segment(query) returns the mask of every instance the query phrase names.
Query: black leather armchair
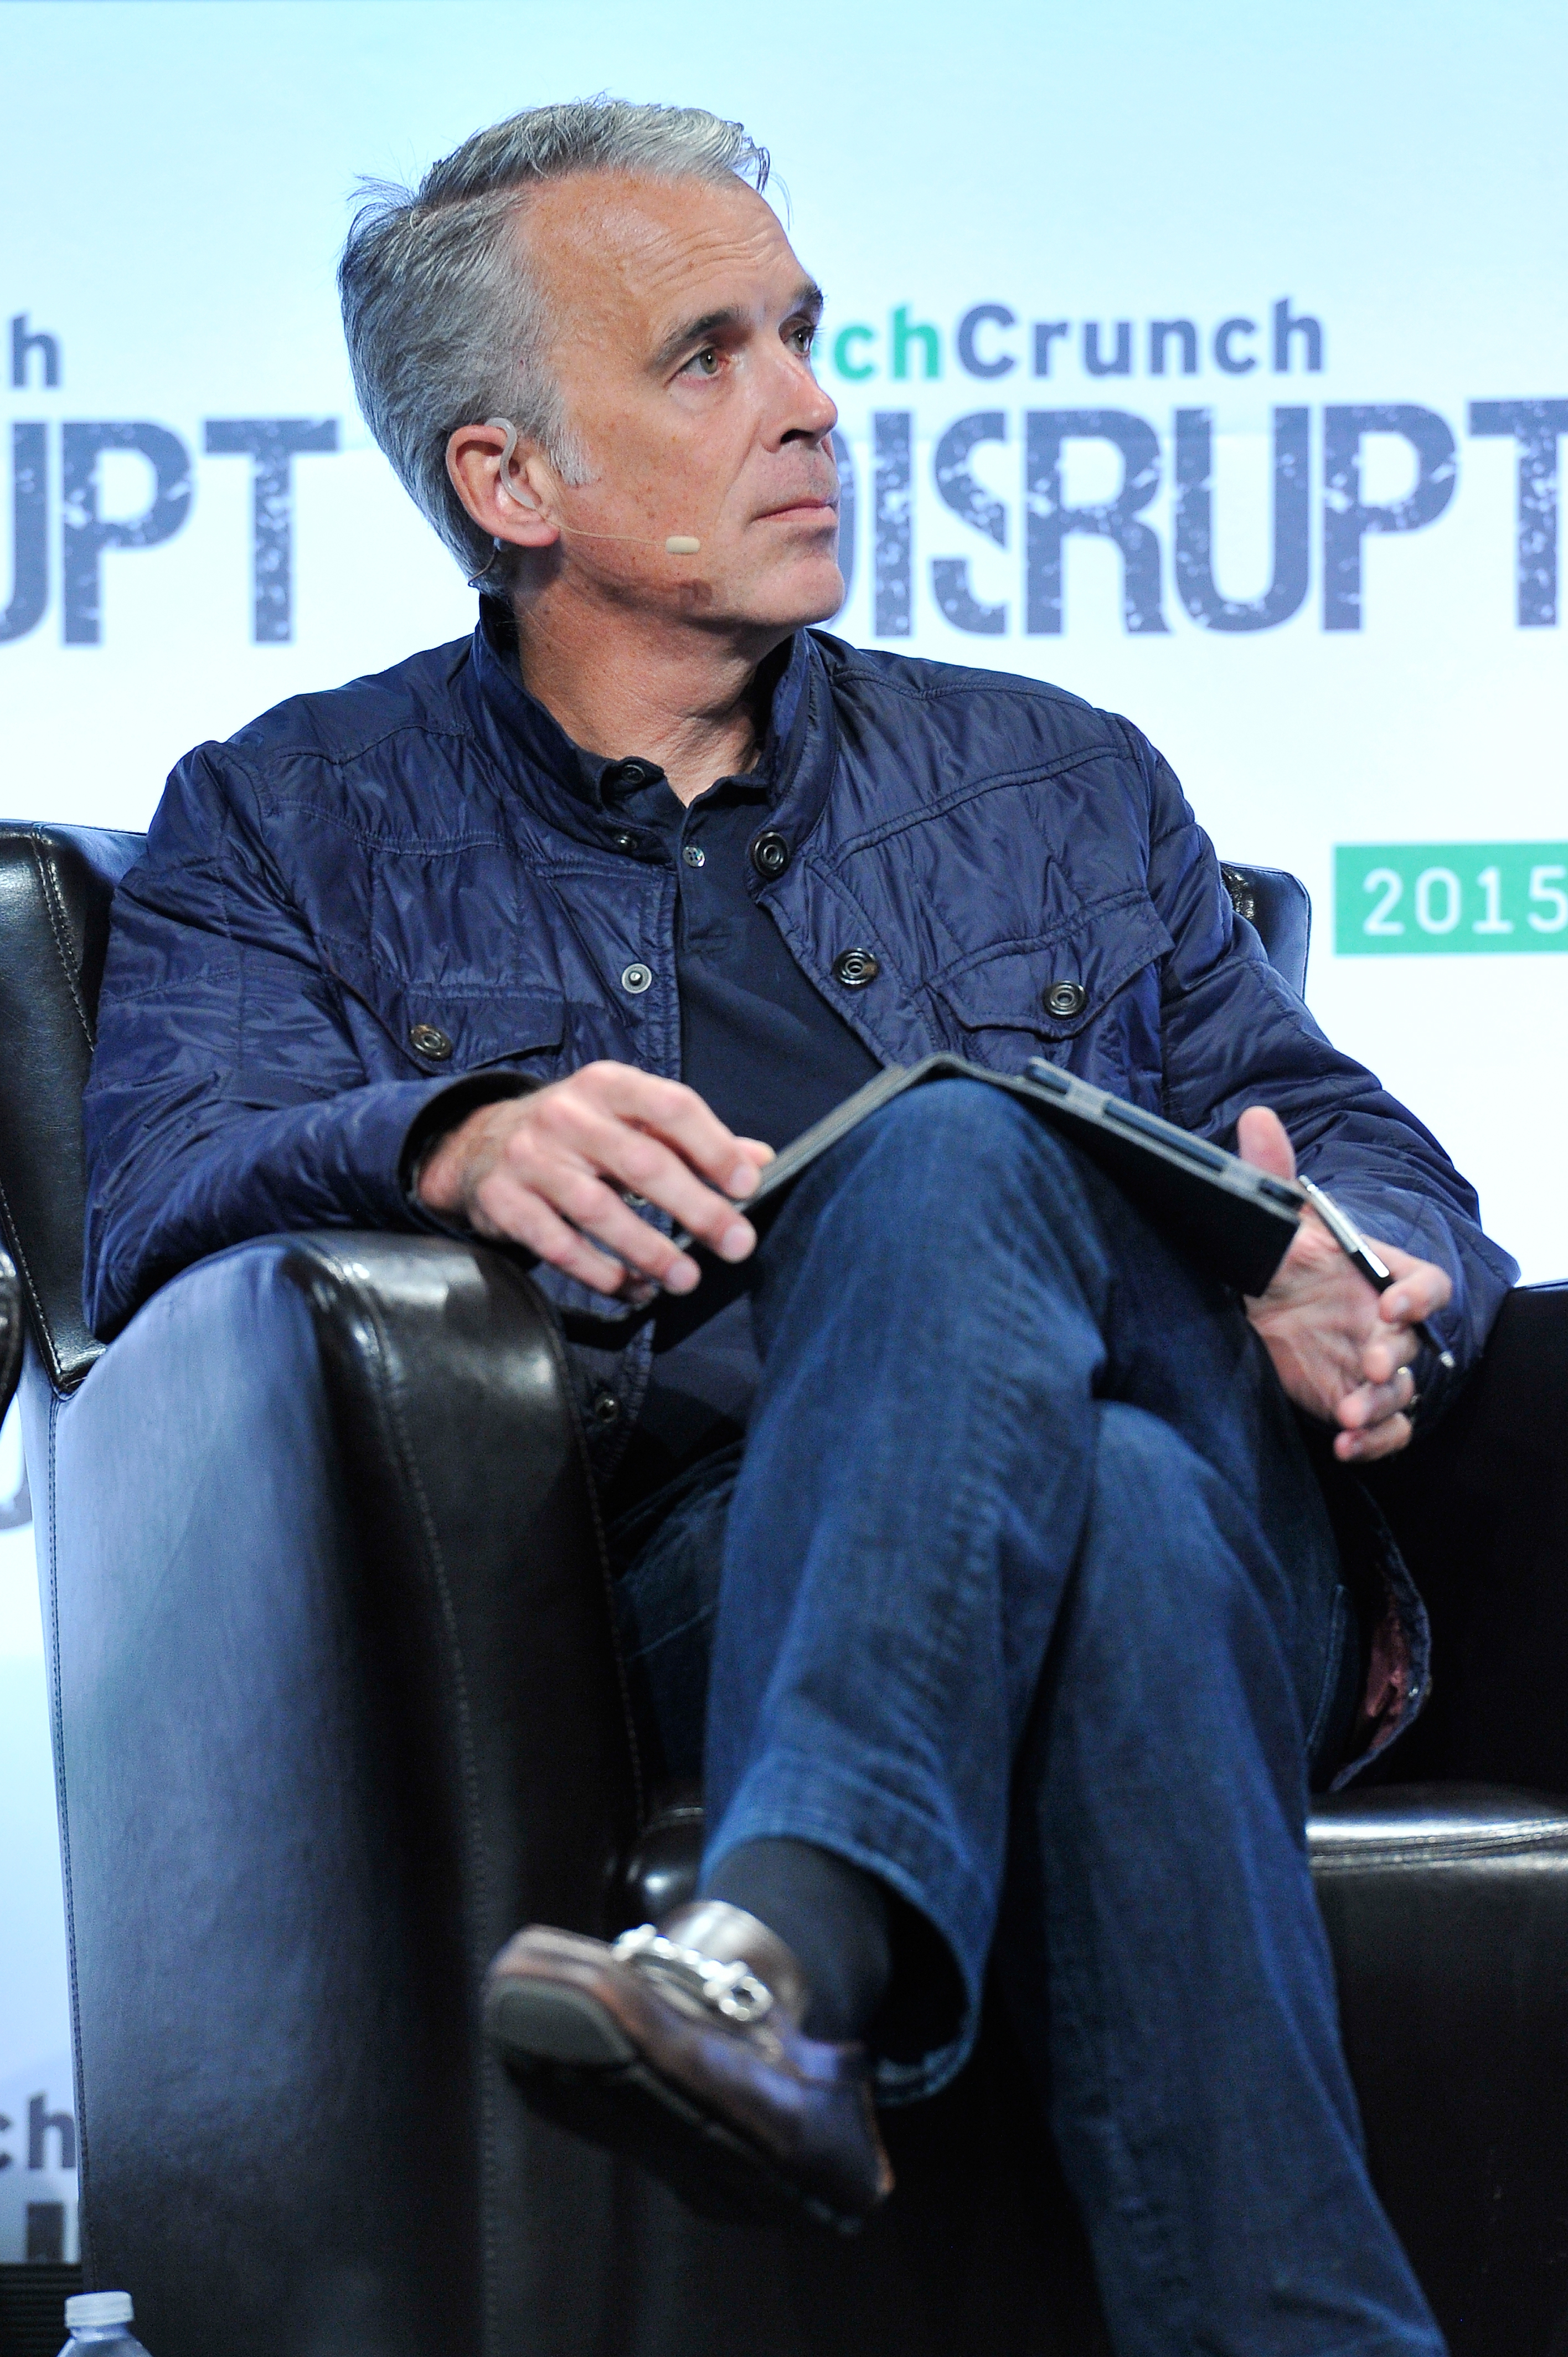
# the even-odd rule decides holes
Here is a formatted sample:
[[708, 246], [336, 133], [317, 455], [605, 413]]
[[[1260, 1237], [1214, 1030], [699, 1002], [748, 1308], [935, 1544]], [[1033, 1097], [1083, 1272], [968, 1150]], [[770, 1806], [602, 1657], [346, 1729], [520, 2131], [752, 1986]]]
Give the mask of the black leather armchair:
[[[612, 1635], [603, 1555], [554, 1328], [527, 1278], [503, 1255], [448, 1240], [337, 1232], [269, 1239], [210, 1260], [167, 1286], [104, 1354], [81, 1323], [80, 1109], [112, 889], [137, 839], [71, 829], [0, 826], [0, 1210], [29, 1322], [24, 1398], [50, 1665], [77, 2055], [86, 2283], [129, 2286], [156, 2357], [638, 2357], [724, 2349], [726, 2357], [1076, 2357], [1105, 2347], [1080, 2233], [1027, 2112], [999, 2008], [967, 2073], [937, 2102], [889, 2120], [900, 2190], [859, 2243], [701, 2222], [652, 2183], [530, 2113], [478, 2038], [478, 1984], [492, 1950], [527, 1918], [608, 1931], [668, 1903], [692, 1867], [699, 1825], [691, 1798], [642, 1790]], [[1460, 2357], [1561, 2357], [1568, 2345], [1568, 1523], [1560, 1407], [1568, 1392], [1568, 1290], [1537, 1287], [1509, 1303], [1482, 1371], [1437, 1437], [1384, 1480], [1384, 1498], [1437, 1610], [1437, 1700], [1384, 1782], [1325, 1805], [1312, 1839], [1376, 2175]], [[1231, 894], [1300, 980], [1306, 897], [1287, 878], [1229, 870]]]

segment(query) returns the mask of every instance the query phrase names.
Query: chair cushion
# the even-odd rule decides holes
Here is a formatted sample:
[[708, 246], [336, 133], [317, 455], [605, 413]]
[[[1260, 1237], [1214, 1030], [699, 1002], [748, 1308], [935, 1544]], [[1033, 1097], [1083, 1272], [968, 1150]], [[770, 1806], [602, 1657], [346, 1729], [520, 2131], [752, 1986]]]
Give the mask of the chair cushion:
[[[1568, 1871], [1568, 1801], [1485, 1786], [1418, 1785], [1350, 1791], [1318, 1801], [1308, 1824], [1313, 1873], [1327, 1914], [1342, 1974], [1379, 1978], [1390, 1968], [1384, 1944], [1402, 1953], [1416, 1876], [1423, 1905], [1435, 1889], [1445, 1906], [1473, 1890], [1518, 1887], [1519, 1877]], [[622, 1910], [628, 1923], [658, 1919], [693, 1896], [703, 1840], [703, 1814], [698, 1788], [682, 1784], [658, 1794], [624, 1873]], [[1568, 1880], [1564, 1878], [1560, 1903], [1568, 1910]], [[1564, 1917], [1563, 1953], [1568, 1953], [1568, 1920]]]
[[1553, 2337], [1563, 2296], [1562, 2220], [1568, 2212], [1568, 2159], [1561, 2127], [1568, 2095], [1568, 2004], [1564, 2004], [1564, 1959], [1568, 1957], [1568, 1802], [1484, 1785], [1402, 1786], [1341, 1796], [1321, 1806], [1313, 1822], [1313, 1869], [1337, 1964], [1347, 2052], [1361, 2106], [1373, 2179], [1455, 2349], [1474, 2357], [1517, 2357], [1565, 2345]]
[[[1347, 2050], [1361, 2108], [1374, 2180], [1458, 2357], [1519, 2357], [1568, 2347], [1557, 2339], [1563, 2218], [1568, 2215], [1568, 2159], [1560, 2127], [1568, 2098], [1568, 2023], [1563, 1960], [1568, 1954], [1568, 1801], [1481, 1786], [1412, 1786], [1346, 1792], [1317, 1804], [1309, 1829], [1314, 1877], [1335, 1957]], [[675, 1792], [654, 1811], [632, 1861], [622, 1909], [628, 1922], [655, 1919], [695, 1886], [703, 1823], [693, 1794]]]

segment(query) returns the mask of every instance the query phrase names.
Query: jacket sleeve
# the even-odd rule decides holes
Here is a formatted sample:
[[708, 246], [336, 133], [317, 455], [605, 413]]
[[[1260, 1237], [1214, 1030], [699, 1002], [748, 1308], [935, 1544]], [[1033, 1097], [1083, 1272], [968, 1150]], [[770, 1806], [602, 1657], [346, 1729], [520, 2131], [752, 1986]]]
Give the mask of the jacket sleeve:
[[1167, 1114], [1178, 1125], [1232, 1146], [1237, 1118], [1249, 1104], [1267, 1104], [1279, 1114], [1294, 1146], [1300, 1168], [1333, 1194], [1370, 1237], [1440, 1265], [1454, 1281], [1453, 1299], [1432, 1327], [1457, 1361], [1456, 1377], [1447, 1377], [1429, 1352], [1417, 1366], [1419, 1387], [1433, 1409], [1477, 1357], [1503, 1298], [1519, 1275], [1516, 1263], [1481, 1231], [1477, 1197], [1429, 1131], [1360, 1064], [1334, 1048], [1266, 957], [1253, 928], [1233, 915], [1212, 845], [1197, 823], [1170, 768], [1133, 729], [1128, 735], [1152, 795], [1150, 890], [1175, 945], [1166, 961], [1163, 1012]]
[[[227, 748], [203, 747], [175, 770], [150, 831], [146, 854], [122, 883], [114, 901], [91, 1074], [82, 1108], [89, 1178], [83, 1300], [90, 1326], [107, 1340], [156, 1287], [196, 1259], [259, 1234], [331, 1226], [435, 1230], [444, 1224], [422, 1213], [406, 1185], [412, 1149], [463, 1111], [464, 1081], [374, 1078], [367, 1072], [335, 985], [262, 844], [246, 771]], [[506, 1077], [489, 1072], [481, 1087], [485, 1098], [509, 1092]]]

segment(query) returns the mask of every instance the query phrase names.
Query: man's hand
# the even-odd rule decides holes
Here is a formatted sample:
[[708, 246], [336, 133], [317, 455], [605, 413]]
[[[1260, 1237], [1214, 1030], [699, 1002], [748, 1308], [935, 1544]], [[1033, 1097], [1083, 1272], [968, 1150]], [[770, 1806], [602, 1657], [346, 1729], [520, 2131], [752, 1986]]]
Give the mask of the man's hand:
[[660, 1208], [726, 1262], [740, 1262], [755, 1249], [756, 1232], [727, 1199], [748, 1196], [773, 1150], [758, 1141], [735, 1137], [691, 1088], [613, 1061], [597, 1061], [530, 1094], [481, 1107], [438, 1144], [419, 1176], [418, 1199], [434, 1211], [464, 1217], [478, 1235], [520, 1242], [545, 1262], [604, 1295], [631, 1293], [650, 1280], [674, 1294], [689, 1293], [700, 1281], [700, 1266], [628, 1207], [628, 1193]]
[[[1266, 1345], [1286, 1393], [1296, 1405], [1323, 1421], [1339, 1426], [1334, 1454], [1343, 1461], [1370, 1460], [1399, 1451], [1411, 1440], [1415, 1381], [1410, 1366], [1419, 1345], [1412, 1328], [1446, 1304], [1452, 1283], [1444, 1270], [1379, 1242], [1375, 1247], [1399, 1282], [1380, 1296], [1357, 1270], [1310, 1208], [1267, 1292], [1247, 1303], [1248, 1317]], [[1237, 1150], [1243, 1160], [1283, 1178], [1294, 1177], [1294, 1155], [1283, 1125], [1270, 1109], [1251, 1106], [1240, 1116]]]

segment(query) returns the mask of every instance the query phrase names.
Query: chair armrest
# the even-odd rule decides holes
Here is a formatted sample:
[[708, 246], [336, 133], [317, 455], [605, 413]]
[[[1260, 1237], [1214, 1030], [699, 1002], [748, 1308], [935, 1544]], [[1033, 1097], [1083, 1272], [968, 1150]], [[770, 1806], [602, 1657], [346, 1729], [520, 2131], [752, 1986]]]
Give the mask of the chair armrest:
[[602, 1560], [560, 1343], [540, 1296], [501, 1254], [448, 1239], [328, 1233], [252, 1243], [193, 1268], [154, 1298], [66, 1399], [30, 1369], [28, 1446], [41, 1521], [81, 2087], [84, 2226], [89, 2280], [134, 2282], [151, 2347], [198, 2347], [217, 2313], [231, 2315], [233, 2346], [304, 2347], [358, 2344], [419, 2353], [482, 2344], [477, 2300], [516, 2302], [530, 2229], [500, 2251], [486, 2227], [542, 2167], [571, 2194], [573, 2163], [524, 2115], [479, 2042], [478, 1985], [493, 1949], [530, 1916], [599, 1930], [613, 1870], [635, 1830], [636, 1801]]
[[1479, 1365], [1451, 1409], [1403, 1455], [1375, 1472], [1369, 1482], [1428, 1604], [1434, 1630], [1432, 1701], [1412, 1732], [1387, 1754], [1382, 1778], [1501, 1783], [1545, 1792], [1568, 1793], [1568, 1284], [1519, 1288], [1506, 1299]]

